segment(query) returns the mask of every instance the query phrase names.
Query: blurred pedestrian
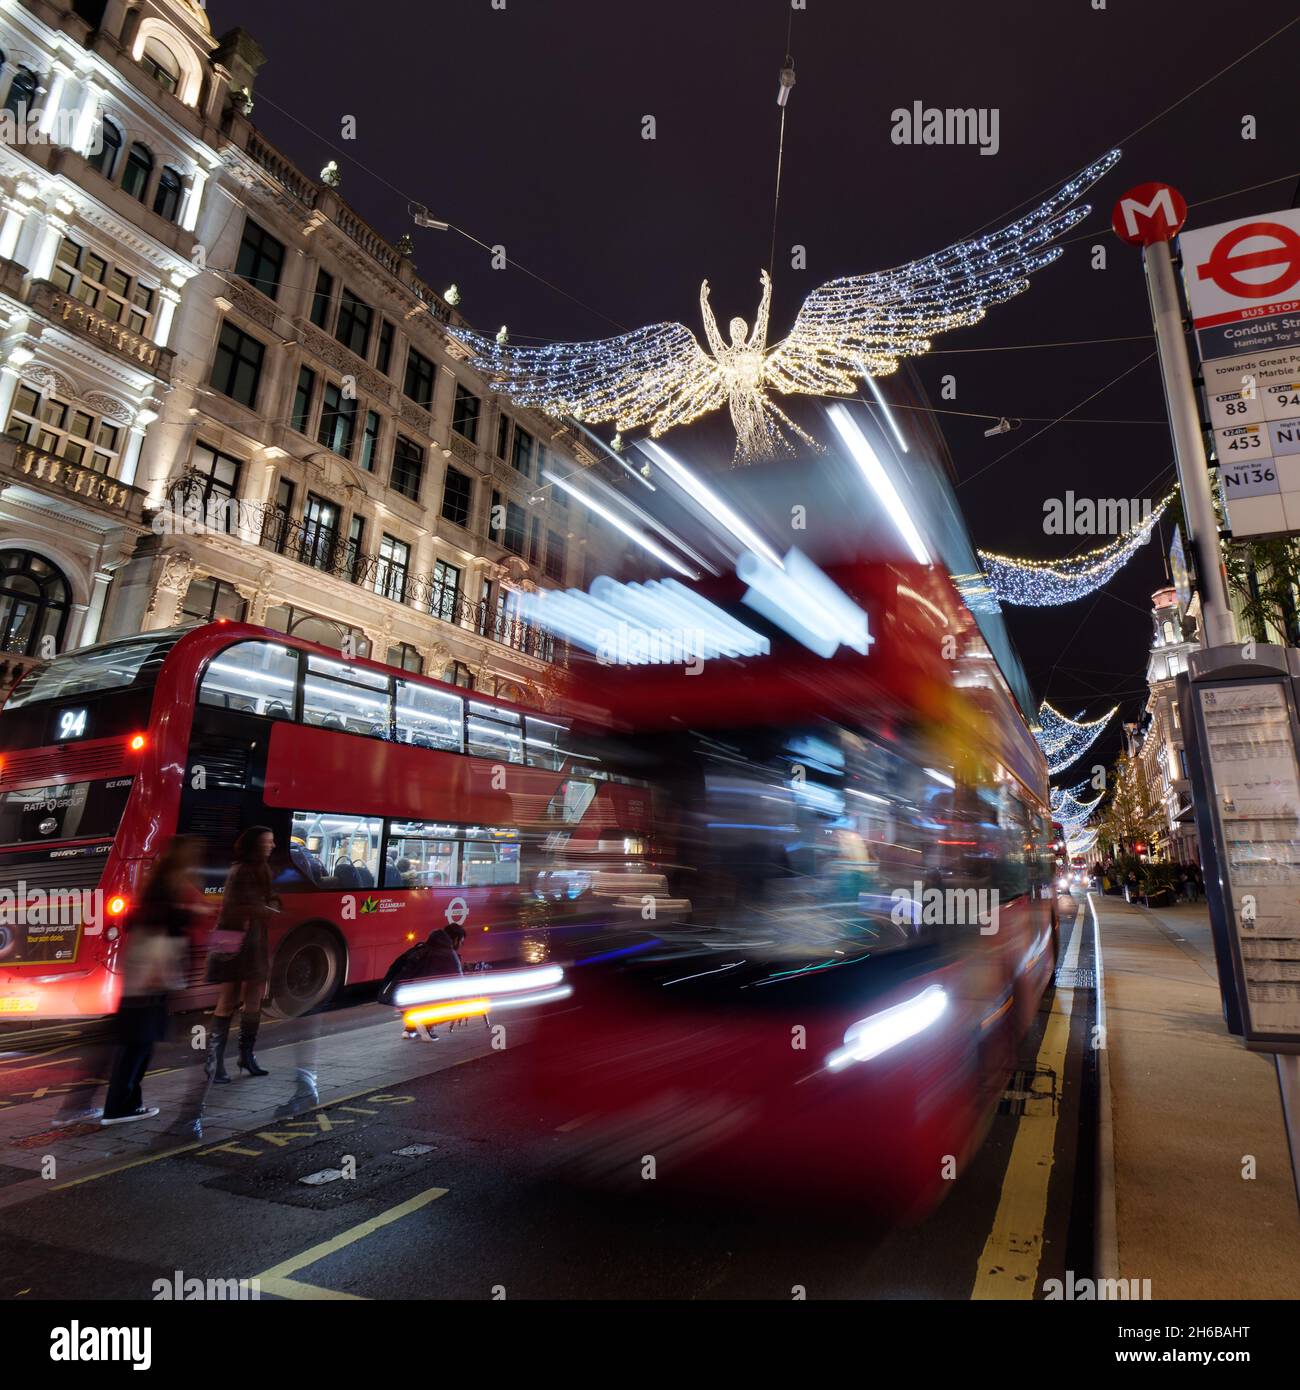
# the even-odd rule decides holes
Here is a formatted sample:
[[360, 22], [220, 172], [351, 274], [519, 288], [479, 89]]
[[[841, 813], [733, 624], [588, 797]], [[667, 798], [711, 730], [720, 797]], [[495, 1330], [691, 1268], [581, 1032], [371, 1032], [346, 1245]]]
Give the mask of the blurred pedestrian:
[[[434, 929], [424, 941], [411, 948], [396, 959], [390, 967], [381, 986], [378, 997], [380, 1003], [390, 1004], [397, 985], [411, 981], [450, 975], [461, 975], [465, 972], [458, 951], [466, 936], [463, 926], [453, 923], [446, 927]], [[420, 1036], [421, 1029], [404, 1028], [403, 1036], [410, 1039]], [[430, 1041], [439, 1038], [430, 1024], [425, 1031]]]
[[190, 936], [202, 911], [202, 901], [191, 879], [196, 857], [193, 841], [180, 836], [174, 838], [158, 859], [142, 891], [140, 902], [127, 925], [123, 967], [123, 995], [115, 1021], [117, 1048], [100, 1125], [107, 1126], [156, 1116], [160, 1109], [143, 1104], [142, 1084], [155, 1044], [165, 1036], [168, 1017], [167, 993], [184, 985], [184, 968], [189, 956]]
[[224, 1057], [235, 1008], [241, 1008], [238, 1067], [255, 1077], [269, 1074], [259, 1065], [254, 1051], [268, 971], [268, 919], [280, 909], [280, 899], [273, 894], [269, 861], [275, 847], [274, 833], [266, 826], [251, 826], [242, 832], [235, 843], [235, 861], [225, 882], [216, 936], [219, 949], [209, 955], [206, 980], [221, 986], [214, 1013], [206, 1068], [210, 1083], [223, 1084], [231, 1080], [225, 1069]]

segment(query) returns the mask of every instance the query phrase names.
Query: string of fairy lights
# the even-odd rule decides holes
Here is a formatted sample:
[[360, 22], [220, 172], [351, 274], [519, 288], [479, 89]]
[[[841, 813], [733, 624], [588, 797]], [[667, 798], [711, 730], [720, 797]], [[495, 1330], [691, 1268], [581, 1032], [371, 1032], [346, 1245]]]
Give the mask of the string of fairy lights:
[[1064, 715], [1044, 700], [1038, 710], [1038, 724], [1034, 731], [1034, 736], [1047, 759], [1049, 774], [1056, 775], [1073, 765], [1096, 741], [1118, 710], [1117, 704], [1106, 713], [1093, 721], [1076, 721]]
[[[989, 588], [998, 601], [1017, 606], [1054, 606], [1074, 602], [1097, 590], [1119, 571], [1147, 540], [1176, 495], [1173, 490], [1111, 543], [1079, 555], [1054, 561], [1020, 559], [982, 550], [978, 553]], [[1091, 499], [1086, 500], [1095, 509], [1098, 505]], [[968, 581], [975, 577], [963, 576]]]

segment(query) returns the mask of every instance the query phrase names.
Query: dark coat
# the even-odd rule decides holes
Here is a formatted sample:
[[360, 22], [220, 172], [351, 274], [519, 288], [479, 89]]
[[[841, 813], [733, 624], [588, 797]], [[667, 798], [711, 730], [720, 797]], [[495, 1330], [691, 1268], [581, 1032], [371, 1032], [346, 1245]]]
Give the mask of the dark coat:
[[233, 955], [211, 955], [208, 962], [207, 979], [209, 983], [246, 982], [266, 979], [269, 967], [267, 925], [275, 905], [270, 869], [266, 862], [239, 862], [232, 867], [225, 883], [217, 930], [242, 933], [242, 944]]
[[406, 981], [448, 975], [460, 975], [464, 973], [461, 959], [445, 929], [433, 931], [427, 940], [409, 949], [396, 959], [387, 972], [378, 996], [379, 1003], [392, 1003], [392, 994], [397, 985]]

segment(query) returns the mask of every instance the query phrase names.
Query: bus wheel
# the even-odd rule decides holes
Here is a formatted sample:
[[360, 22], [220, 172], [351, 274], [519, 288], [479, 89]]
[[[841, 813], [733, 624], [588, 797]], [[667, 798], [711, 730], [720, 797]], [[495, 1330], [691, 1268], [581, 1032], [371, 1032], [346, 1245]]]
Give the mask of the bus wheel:
[[343, 977], [343, 964], [339, 946], [330, 933], [321, 928], [307, 928], [296, 932], [281, 946], [275, 958], [270, 993], [270, 1011], [282, 1017], [296, 1017], [315, 1009], [333, 997]]

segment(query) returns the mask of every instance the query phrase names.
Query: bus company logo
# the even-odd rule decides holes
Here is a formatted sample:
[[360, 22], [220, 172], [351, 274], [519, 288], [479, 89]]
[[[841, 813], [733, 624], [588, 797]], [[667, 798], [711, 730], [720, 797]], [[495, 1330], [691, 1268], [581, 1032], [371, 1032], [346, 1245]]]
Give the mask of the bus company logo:
[[257, 1278], [250, 1279], [185, 1277], [183, 1271], [175, 1270], [171, 1278], [161, 1278], [152, 1282], [153, 1301], [237, 1301], [260, 1300], [262, 1296], [260, 1282]]
[[891, 113], [891, 142], [896, 145], [978, 145], [982, 156], [996, 155], [1000, 147], [1000, 108], [930, 108], [917, 99], [910, 108], [896, 108]]
[[1096, 499], [1077, 496], [1068, 489], [1063, 498], [1048, 498], [1043, 503], [1045, 535], [1079, 535], [1084, 536], [1119, 535], [1135, 529], [1151, 517], [1154, 507], [1151, 499]]
[[75, 1320], [67, 1326], [54, 1327], [51, 1331], [50, 1360], [55, 1361], [130, 1361], [133, 1370], [148, 1370], [152, 1363], [151, 1347], [152, 1329], [147, 1327], [103, 1327], [83, 1326]]
[[1043, 1281], [1043, 1296], [1046, 1301], [1143, 1301], [1152, 1299], [1151, 1279], [1103, 1279], [1077, 1278], [1072, 1270], [1067, 1270], [1065, 1280], [1054, 1278]]
[[369, 914], [376, 913], [379, 908], [379, 900], [372, 896], [368, 896], [362, 902], [360, 906], [360, 912], [363, 914]]
[[899, 888], [892, 891], [891, 922], [897, 926], [976, 926], [981, 935], [997, 934], [1000, 896], [998, 890], [925, 887], [921, 881], [914, 881], [910, 888]]
[[14, 887], [0, 887], [0, 926], [10, 927], [77, 926], [96, 928], [103, 921], [103, 892], [98, 889], [80, 889], [28, 887], [21, 879]]
[[685, 665], [687, 675], [698, 675], [702, 670], [706, 651], [717, 650], [716, 639], [697, 629], [654, 628], [620, 622], [617, 629], [601, 629], [596, 636], [596, 658], [602, 666]]

